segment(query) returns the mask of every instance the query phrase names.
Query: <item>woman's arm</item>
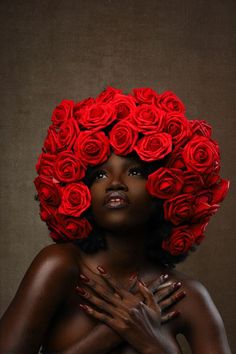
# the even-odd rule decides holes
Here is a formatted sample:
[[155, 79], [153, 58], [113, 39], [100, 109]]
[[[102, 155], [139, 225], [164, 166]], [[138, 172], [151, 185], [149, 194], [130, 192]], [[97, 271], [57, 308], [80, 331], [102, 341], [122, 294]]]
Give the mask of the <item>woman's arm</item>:
[[188, 295], [184, 304], [185, 309], [183, 309], [182, 314], [184, 311], [185, 323], [183, 333], [189, 343], [192, 350], [193, 354], [231, 354], [223, 322], [220, 315], [207, 291], [199, 282], [192, 281], [185, 285], [187, 289]]
[[[61, 354], [75, 354], [80, 353], [87, 354], [104, 354], [108, 353], [119, 345], [123, 343], [122, 353], [137, 353], [137, 351], [128, 344], [124, 342], [124, 339], [108, 326], [101, 323], [94, 327], [92, 331], [85, 337], [77, 343], [63, 351]], [[153, 294], [155, 291], [155, 297], [156, 301], [159, 305], [163, 313], [161, 317], [163, 324], [169, 321], [173, 318], [175, 318], [176, 312], [171, 310], [171, 306], [177, 303], [184, 297], [185, 293], [184, 291], [177, 292], [178, 287], [174, 286], [175, 282], [166, 282], [167, 278], [161, 276], [161, 277], [156, 279], [149, 284], [148, 288]], [[136, 294], [139, 299], [141, 300], [145, 299], [143, 297], [137, 289], [137, 285], [132, 287], [132, 293]], [[168, 311], [165, 310], [168, 308]]]
[[[119, 285], [113, 280], [109, 274], [103, 271], [102, 275], [108, 286], [105, 287], [93, 280], [88, 279], [85, 275], [80, 275], [81, 279], [84, 283], [85, 288], [81, 288], [81, 295], [93, 305], [103, 312], [98, 311], [93, 307], [86, 305], [80, 305], [89, 315], [106, 324], [116, 332], [127, 342], [139, 352], [145, 354], [152, 353], [167, 354], [175, 354], [179, 353], [176, 343], [167, 341], [161, 330], [161, 307], [157, 304], [153, 294], [142, 282], [138, 282], [139, 290], [143, 297], [144, 302], [124, 288]], [[115, 294], [111, 296], [110, 287], [114, 290]]]
[[71, 291], [71, 286], [75, 286], [78, 278], [78, 267], [74, 266], [72, 258], [58, 245], [51, 245], [42, 250], [34, 260], [26, 273], [14, 298], [1, 320], [0, 325], [0, 353], [6, 353], [17, 354], [21, 353], [28, 354], [38, 353], [38, 352], [53, 316], [65, 297], [68, 291]]

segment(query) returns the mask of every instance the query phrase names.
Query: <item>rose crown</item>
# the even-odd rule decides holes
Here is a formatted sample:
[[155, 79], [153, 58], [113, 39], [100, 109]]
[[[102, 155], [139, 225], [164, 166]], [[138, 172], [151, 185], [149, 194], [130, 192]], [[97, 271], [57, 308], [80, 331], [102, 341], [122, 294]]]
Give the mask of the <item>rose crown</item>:
[[63, 242], [86, 238], [92, 232], [92, 227], [85, 215], [91, 204], [91, 198], [90, 191], [84, 180], [87, 168], [105, 162], [112, 152], [118, 155], [125, 156], [133, 152], [137, 154], [141, 160], [148, 162], [163, 160], [164, 166], [149, 174], [146, 186], [147, 190], [152, 196], [163, 200], [164, 218], [173, 225], [171, 233], [162, 243], [162, 249], [174, 256], [186, 254], [203, 240], [205, 228], [211, 216], [217, 211], [229, 188], [229, 182], [219, 176], [220, 166], [220, 154], [218, 145], [211, 137], [211, 126], [204, 120], [187, 120], [185, 113], [185, 107], [181, 101], [174, 93], [169, 91], [159, 94], [150, 88], [134, 88], [132, 94], [123, 94], [121, 90], [109, 87], [94, 98], [88, 98], [76, 103], [70, 100], [64, 100], [54, 109], [46, 138], [36, 166], [38, 175], [34, 181], [37, 190], [40, 203], [40, 217], [48, 226], [52, 239], [57, 242]]

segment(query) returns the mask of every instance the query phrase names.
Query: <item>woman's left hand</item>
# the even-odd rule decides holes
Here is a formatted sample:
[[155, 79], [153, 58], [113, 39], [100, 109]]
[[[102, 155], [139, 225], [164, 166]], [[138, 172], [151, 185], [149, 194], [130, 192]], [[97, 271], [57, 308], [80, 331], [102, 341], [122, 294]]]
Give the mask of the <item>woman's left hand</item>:
[[161, 310], [159, 306], [156, 302], [154, 296], [144, 284], [138, 281], [139, 290], [144, 299], [142, 302], [138, 297], [116, 283], [108, 273], [102, 274], [101, 275], [105, 281], [105, 287], [94, 280], [90, 280], [81, 274], [81, 279], [84, 283], [87, 289], [78, 288], [81, 295], [96, 307], [81, 304], [81, 308], [87, 313], [98, 320], [104, 322], [117, 332], [120, 336], [141, 353], [155, 353], [159, 352], [168, 354], [173, 352], [162, 336], [161, 325]]

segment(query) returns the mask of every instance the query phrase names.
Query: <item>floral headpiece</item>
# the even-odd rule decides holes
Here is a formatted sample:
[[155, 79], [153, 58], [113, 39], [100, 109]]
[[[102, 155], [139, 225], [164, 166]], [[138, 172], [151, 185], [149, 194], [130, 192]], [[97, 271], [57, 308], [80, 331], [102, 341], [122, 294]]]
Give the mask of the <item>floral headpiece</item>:
[[54, 110], [51, 119], [52, 123], [50, 127], [37, 163], [36, 168], [38, 175], [34, 181], [37, 190], [40, 203], [40, 215], [42, 220], [46, 222], [53, 240], [59, 242], [87, 238], [93, 228], [84, 214], [91, 204], [91, 196], [88, 186], [84, 183], [87, 167], [97, 165], [106, 161], [111, 152], [123, 156], [136, 152], [140, 159], [147, 162], [152, 162], [164, 159], [165, 164], [148, 176], [146, 187], [149, 194], [164, 201], [164, 218], [173, 225], [172, 231], [168, 238], [162, 241], [162, 248], [174, 256], [187, 254], [195, 245], [199, 245], [204, 237], [204, 231], [211, 216], [217, 211], [229, 188], [229, 181], [219, 177], [220, 163], [220, 156], [218, 144], [211, 137], [211, 127], [205, 120], [188, 120], [185, 115], [185, 107], [178, 97], [173, 93], [169, 91], [159, 94], [150, 88], [139, 88], [133, 89], [133, 94], [124, 95], [121, 90], [109, 87], [94, 99], [90, 97], [77, 103], [69, 100], [63, 100]]

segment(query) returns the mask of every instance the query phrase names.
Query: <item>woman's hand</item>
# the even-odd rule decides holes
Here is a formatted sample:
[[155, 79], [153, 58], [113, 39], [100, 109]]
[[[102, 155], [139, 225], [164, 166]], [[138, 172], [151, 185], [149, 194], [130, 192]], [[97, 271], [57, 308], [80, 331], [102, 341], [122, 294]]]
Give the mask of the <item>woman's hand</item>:
[[[170, 290], [170, 286], [162, 284], [162, 289], [160, 282], [164, 282], [166, 279], [160, 279], [158, 284], [152, 284], [152, 291], [139, 281], [138, 284], [139, 296], [130, 292], [119, 285], [113, 280], [108, 273], [100, 272], [105, 281], [107, 286], [100, 285], [93, 280], [89, 280], [85, 275], [80, 276], [86, 286], [86, 290], [83, 288], [77, 288], [82, 296], [95, 306], [95, 308], [87, 305], [80, 305], [88, 314], [105, 323], [113, 329], [136, 349], [142, 353], [155, 352], [159, 349], [163, 353], [172, 353], [173, 351], [163, 339], [161, 331], [161, 321], [162, 323], [161, 311], [174, 302], [174, 297], [165, 299], [167, 295], [176, 290], [174, 286]], [[162, 307], [158, 305], [153, 293], [155, 290], [159, 290], [159, 303], [162, 304]], [[164, 321], [171, 318], [171, 316], [165, 315]], [[160, 290], [162, 290], [162, 295], [160, 295]], [[164, 297], [165, 301], [161, 301]]]
[[[162, 324], [167, 322], [177, 317], [180, 313], [177, 311], [170, 311], [171, 306], [175, 304], [185, 297], [187, 293], [183, 290], [178, 292], [176, 291], [181, 288], [182, 284], [181, 282], [168, 281], [168, 273], [157, 278], [152, 281], [147, 285], [146, 285], [150, 292], [154, 295], [156, 303], [159, 305], [161, 312], [161, 320]], [[135, 293], [142, 301], [143, 299], [139, 290], [136, 289]], [[131, 291], [135, 288], [136, 282], [128, 289]]]

